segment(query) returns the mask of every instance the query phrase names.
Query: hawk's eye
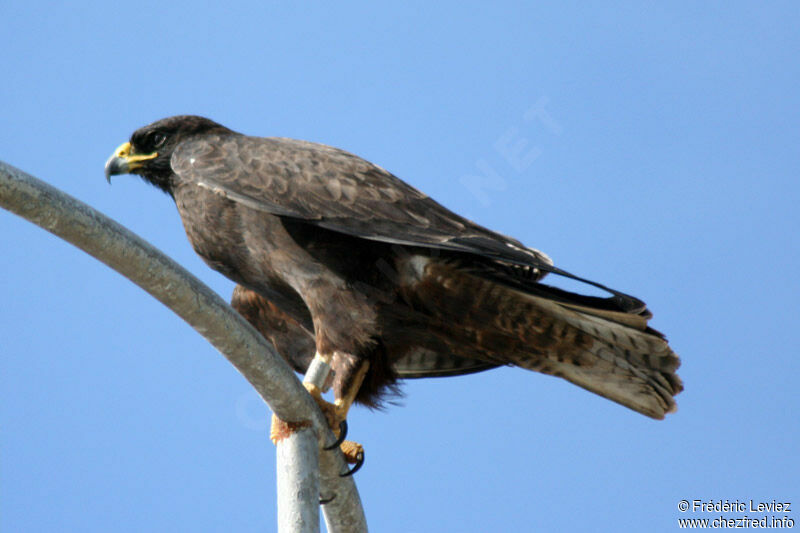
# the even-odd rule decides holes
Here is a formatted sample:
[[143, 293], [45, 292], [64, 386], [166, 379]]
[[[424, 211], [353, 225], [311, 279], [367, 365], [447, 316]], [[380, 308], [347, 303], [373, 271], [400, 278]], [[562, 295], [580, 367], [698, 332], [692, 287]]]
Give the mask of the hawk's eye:
[[161, 132], [153, 132], [146, 137], [145, 144], [152, 149], [157, 149], [163, 146], [167, 138], [165, 134]]

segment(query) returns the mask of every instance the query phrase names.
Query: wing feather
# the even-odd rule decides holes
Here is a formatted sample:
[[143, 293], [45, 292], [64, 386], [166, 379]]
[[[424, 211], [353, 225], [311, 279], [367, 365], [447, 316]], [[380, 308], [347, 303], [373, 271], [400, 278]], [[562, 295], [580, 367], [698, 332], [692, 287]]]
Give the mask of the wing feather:
[[181, 181], [190, 181], [249, 207], [282, 216], [302, 219], [328, 229], [363, 238], [392, 243], [466, 252], [533, 267], [549, 267], [553, 262], [543, 253], [525, 246], [517, 240], [486, 229], [450, 211], [385, 170], [350, 153], [323, 145], [290, 139], [249, 137], [231, 133], [195, 137], [181, 143], [172, 156], [172, 168]]
[[190, 182], [254, 209], [285, 217], [297, 218], [318, 226], [352, 236], [388, 243], [468, 253], [502, 263], [527, 267], [534, 282], [550, 272], [589, 284], [613, 294], [616, 307], [626, 312], [641, 312], [644, 308], [643, 302], [631, 296], [557, 268], [546, 254], [525, 246], [517, 240], [482, 227], [452, 212], [382, 168], [345, 151], [316, 143], [282, 138], [258, 138], [227, 132], [192, 137], [180, 143], [172, 155], [171, 166], [181, 182]]

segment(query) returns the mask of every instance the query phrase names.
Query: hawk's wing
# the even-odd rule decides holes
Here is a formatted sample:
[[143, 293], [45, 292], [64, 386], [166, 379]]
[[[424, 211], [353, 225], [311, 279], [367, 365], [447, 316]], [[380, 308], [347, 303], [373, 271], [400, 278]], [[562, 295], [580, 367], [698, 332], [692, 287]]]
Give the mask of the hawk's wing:
[[508, 262], [543, 267], [552, 263], [544, 254], [526, 247], [514, 239], [489, 231], [453, 213], [383, 169], [347, 152], [323, 145], [290, 139], [248, 137], [234, 134], [204, 136], [181, 143], [172, 156], [172, 166], [176, 174], [254, 208], [279, 215], [303, 219], [325, 228], [363, 238], [393, 243], [469, 252], [501, 259]]
[[324, 228], [361, 238], [390, 243], [470, 253], [504, 263], [533, 269], [534, 280], [549, 271], [591, 284], [614, 294], [614, 303], [626, 311], [637, 312], [644, 310], [644, 304], [637, 299], [594, 282], [577, 277], [555, 267], [545, 254], [525, 246], [517, 240], [488, 230], [452, 212], [382, 168], [345, 151], [319, 144], [290, 139], [246, 137], [232, 132], [191, 138], [181, 143], [172, 155], [171, 166], [181, 181], [190, 181], [249, 207], [277, 215], [301, 219]]

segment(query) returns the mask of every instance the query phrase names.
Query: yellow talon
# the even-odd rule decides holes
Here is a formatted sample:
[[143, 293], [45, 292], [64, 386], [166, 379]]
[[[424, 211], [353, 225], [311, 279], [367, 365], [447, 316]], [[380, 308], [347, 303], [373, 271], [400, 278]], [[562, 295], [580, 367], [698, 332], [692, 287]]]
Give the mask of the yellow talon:
[[363, 446], [357, 442], [345, 440], [340, 446], [340, 448], [344, 456], [346, 461], [350, 464], [355, 464], [359, 462], [363, 456], [364, 452]]
[[341, 408], [337, 405], [329, 402], [322, 398], [322, 394], [320, 389], [316, 385], [308, 383], [303, 383], [304, 387], [308, 390], [309, 394], [313, 397], [325, 416], [329, 426], [338, 437], [339, 431], [339, 427], [341, 423], [346, 417], [346, 411], [343, 412]]
[[287, 422], [280, 419], [275, 415], [273, 413], [270, 431], [270, 439], [276, 446], [279, 441], [284, 439], [300, 429], [311, 426], [311, 421], [291, 422]]

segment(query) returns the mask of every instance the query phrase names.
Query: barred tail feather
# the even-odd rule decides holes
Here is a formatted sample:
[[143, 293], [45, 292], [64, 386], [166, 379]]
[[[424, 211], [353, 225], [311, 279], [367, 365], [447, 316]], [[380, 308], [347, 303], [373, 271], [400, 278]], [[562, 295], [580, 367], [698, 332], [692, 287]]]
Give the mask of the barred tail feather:
[[684, 388], [675, 372], [681, 363], [662, 335], [648, 326], [647, 321], [651, 314], [644, 306], [626, 309], [607, 299], [582, 296], [535, 282], [518, 281], [487, 270], [465, 270], [454, 264], [430, 261], [420, 269], [416, 289], [427, 295], [427, 299], [416, 303], [430, 315], [440, 317], [450, 339], [461, 339], [452, 346], [451, 352], [478, 358], [494, 364], [509, 364], [563, 378], [581, 387], [658, 420], [677, 409], [674, 396]]
[[[647, 327], [645, 318], [634, 326], [628, 313], [608, 311], [550, 301], [537, 296], [523, 295], [537, 307], [590, 337], [580, 356], [562, 360], [549, 358], [541, 371], [561, 377], [577, 385], [652, 418], [663, 419], [666, 414], [678, 410], [674, 398], [684, 387], [676, 372], [681, 362], [660, 333]], [[520, 366], [525, 366], [525, 360], [519, 360]]]

